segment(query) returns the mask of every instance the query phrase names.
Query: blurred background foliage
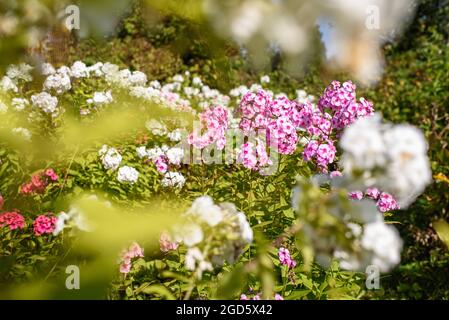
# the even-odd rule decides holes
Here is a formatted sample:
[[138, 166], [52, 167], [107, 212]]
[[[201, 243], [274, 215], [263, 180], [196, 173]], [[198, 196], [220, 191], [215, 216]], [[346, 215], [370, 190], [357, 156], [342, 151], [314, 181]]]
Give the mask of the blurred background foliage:
[[[382, 279], [382, 290], [365, 294], [368, 298], [449, 299], [449, 251], [433, 229], [433, 222], [442, 219], [448, 221], [449, 182], [449, 0], [419, 0], [416, 15], [401, 38], [386, 44], [383, 48], [386, 63], [382, 79], [373, 87], [360, 87], [360, 94], [373, 101], [376, 109], [384, 114], [384, 118], [398, 123], [409, 122], [423, 129], [429, 142], [434, 182], [411, 208], [395, 213], [394, 219], [405, 242], [401, 265], [391, 274]], [[268, 74], [271, 79], [270, 87], [273, 91], [284, 92], [293, 98], [296, 89], [303, 89], [317, 97], [332, 79], [343, 80], [350, 79], [348, 74], [334, 73], [327, 65], [325, 51], [317, 26], [314, 36], [314, 54], [304, 68], [302, 76], [292, 77], [284, 68], [286, 61], [281, 52], [267, 51], [267, 65], [262, 70], [251, 63], [242, 47], [231, 41], [219, 37], [209, 30], [204, 19], [192, 10], [183, 10], [172, 1], [133, 1], [132, 6], [118, 21], [115, 32], [108, 37], [79, 37], [76, 32], [70, 33], [57, 23], [53, 25], [49, 41], [44, 41], [45, 46], [37, 46], [30, 52], [33, 57], [60, 65], [80, 60], [90, 64], [99, 61], [115, 63], [122, 67], [145, 72], [149, 79], [165, 80], [176, 74], [187, 71], [201, 75], [205, 83], [224, 92], [242, 84], [249, 85], [258, 81], [261, 75]], [[289, 191], [294, 183], [293, 177], [281, 174], [274, 177], [252, 177], [243, 180], [252, 185], [230, 185], [225, 168], [210, 172], [193, 166], [191, 177], [199, 176], [198, 181], [190, 182], [188, 197], [193, 199], [206, 189], [218, 201], [225, 200], [223, 192], [234, 199], [239, 209], [255, 212], [252, 225], [262, 221], [270, 221], [268, 217], [263, 217], [263, 206], [285, 211], [283, 216], [278, 216], [273, 219], [291, 219], [288, 202]], [[19, 57], [24, 50], [22, 39], [2, 39], [0, 47], [1, 57]], [[0, 181], [7, 181], [13, 175], [23, 175], [16, 159], [8, 157], [10, 171], [0, 170]], [[304, 274], [298, 281], [311, 285], [311, 290], [305, 289], [304, 296], [319, 298], [327, 297]], [[91, 161], [74, 158], [74, 169], [100, 171]], [[169, 268], [153, 261], [142, 264], [142, 270], [164, 270]], [[256, 229], [274, 237], [279, 231], [269, 229], [275, 225], [269, 223]], [[143, 283], [140, 291], [165, 293], [159, 286], [147, 288], [151, 283]], [[152, 181], [150, 191], [142, 190], [145, 199], [157, 188], [157, 181]], [[274, 186], [285, 193], [274, 197], [267, 196]], [[112, 293], [112, 297], [135, 294], [121, 289]], [[327, 279], [328, 272], [316, 271], [311, 277]], [[84, 186], [98, 187], [105, 181], [86, 181]], [[292, 171], [307, 170], [296, 163], [289, 162]], [[248, 173], [241, 171], [231, 177], [235, 179]], [[117, 198], [123, 200], [126, 195], [117, 190]], [[361, 288], [352, 287], [357, 296]], [[2, 61], [2, 67], [14, 59]], [[173, 266], [181, 262], [174, 259]], [[193, 6], [196, 1], [187, 1]], [[8, 43], [18, 44], [11, 47]]]

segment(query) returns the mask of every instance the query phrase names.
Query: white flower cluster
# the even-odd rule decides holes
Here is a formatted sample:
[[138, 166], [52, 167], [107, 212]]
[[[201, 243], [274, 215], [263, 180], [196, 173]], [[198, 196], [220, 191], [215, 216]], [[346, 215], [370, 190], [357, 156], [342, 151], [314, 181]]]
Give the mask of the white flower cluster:
[[411, 204], [430, 182], [432, 178], [430, 166], [427, 154], [428, 145], [422, 132], [415, 127], [407, 124], [394, 125], [382, 123], [379, 114], [371, 117], [361, 118], [345, 130], [340, 142], [343, 152], [341, 163], [344, 169], [345, 175], [350, 175], [349, 179], [355, 179], [360, 176], [366, 187], [375, 186], [384, 191], [389, 192], [396, 197], [400, 206], [404, 208]]
[[161, 185], [164, 187], [171, 187], [181, 189], [184, 185], [186, 181], [185, 182], [185, 178], [181, 173], [177, 172], [174, 172], [168, 171], [164, 174], [164, 178], [161, 181]]
[[333, 253], [334, 259], [338, 260], [342, 269], [356, 271], [364, 271], [369, 266], [376, 266], [380, 272], [388, 272], [400, 262], [402, 246], [402, 241], [397, 230], [392, 226], [387, 224], [381, 220], [368, 223], [363, 226], [363, 231], [359, 225], [353, 223], [352, 228], [353, 244], [359, 251], [352, 251], [336, 248]]
[[87, 103], [90, 104], [94, 104], [95, 106], [99, 106], [107, 104], [112, 102], [113, 100], [112, 93], [111, 95], [111, 90], [109, 90], [105, 92], [94, 92], [93, 96], [92, 98], [87, 100]]
[[88, 225], [85, 217], [76, 207], [72, 206], [68, 213], [64, 212], [60, 212], [57, 217], [57, 222], [56, 220], [55, 228], [53, 231], [53, 235], [57, 235], [63, 231], [66, 228], [76, 227], [78, 229], [82, 231], [86, 231], [87, 232], [93, 229]]
[[181, 148], [177, 147], [173, 147], [169, 149], [168, 149], [166, 153], [166, 155], [170, 163], [175, 165], [179, 165], [181, 164], [184, 157], [184, 150]]
[[120, 70], [118, 66], [110, 63], [105, 63], [102, 67], [102, 71], [107, 82], [118, 86], [123, 88], [127, 88], [140, 86], [144, 86], [147, 82], [147, 78], [145, 74], [139, 71], [132, 72], [128, 69], [124, 69]]
[[136, 152], [139, 158], [143, 158], [147, 157], [151, 160], [154, 160], [162, 156], [166, 156], [169, 163], [177, 166], [181, 164], [184, 157], [184, 149], [177, 147], [168, 147], [166, 144], [161, 147], [156, 147], [149, 149], [143, 146], [136, 148]]
[[44, 90], [48, 91], [53, 90], [59, 95], [71, 89], [71, 81], [69, 75], [65, 72], [59, 72], [51, 74], [47, 77], [43, 85], [44, 89]]
[[33, 80], [31, 73], [33, 67], [27, 64], [23, 63], [19, 65], [11, 65], [8, 67], [6, 75], [0, 80], [0, 90], [6, 92], [11, 91], [17, 93], [19, 90], [18, 86], [20, 82], [29, 82]]
[[208, 196], [203, 196], [196, 199], [184, 216], [186, 220], [183, 224], [175, 226], [173, 232], [173, 238], [176, 242], [183, 243], [188, 248], [185, 260], [186, 268], [189, 270], [194, 271], [198, 278], [201, 278], [203, 272], [212, 270], [213, 264], [222, 266], [225, 261], [233, 263], [237, 260], [245, 246], [251, 243], [253, 239], [253, 232], [245, 216], [242, 212], [238, 212], [234, 205], [229, 203], [223, 203], [219, 205], [214, 204], [212, 198]]
[[33, 70], [33, 67], [25, 63], [22, 63], [18, 65], [12, 65], [8, 67], [6, 75], [8, 78], [17, 83], [19, 81], [29, 82], [32, 81], [31, 71]]
[[31, 100], [33, 105], [48, 114], [56, 115], [58, 110], [57, 111], [58, 100], [57, 98], [53, 96], [46, 92], [41, 92], [41, 93], [34, 95], [31, 96]]
[[[58, 214], [57, 219], [53, 233], [55, 236], [62, 232], [66, 228], [76, 228], [79, 230], [86, 232], [91, 232], [95, 227], [89, 223], [85, 213], [79, 207], [77, 204], [71, 204], [67, 213], [63, 211]], [[112, 204], [108, 201], [101, 200], [94, 194], [85, 197], [86, 200], [93, 201], [100, 201], [108, 208], [112, 207]]]
[[182, 140], [182, 130], [178, 128], [168, 133], [167, 136], [168, 137], [170, 141], [174, 142], [178, 142]]
[[28, 129], [21, 127], [17, 127], [12, 129], [12, 133], [23, 138], [23, 139], [27, 141], [31, 141], [32, 134], [31, 133]]
[[174, 142], [178, 142], [182, 140], [183, 138], [184, 133], [186, 137], [187, 136], [187, 132], [185, 129], [177, 128], [171, 131], [169, 130], [165, 124], [155, 119], [151, 119], [145, 123], [145, 127], [154, 135], [167, 137], [170, 141]]
[[161, 181], [162, 186], [169, 187], [182, 188], [185, 183], [185, 179], [183, 175], [178, 172], [168, 171], [168, 164], [175, 166], [181, 165], [184, 158], [184, 149], [177, 147], [168, 147], [166, 144], [161, 147], [156, 147], [148, 149], [144, 146], [138, 147], [136, 149], [137, 156], [142, 159], [146, 158], [153, 161], [156, 166], [158, 171], [165, 175]]
[[139, 175], [139, 173], [135, 168], [127, 166], [124, 166], [119, 168], [117, 175], [117, 180], [122, 183], [126, 183], [133, 184], [137, 182]]
[[166, 135], [168, 130], [165, 124], [154, 119], [150, 119], [152, 120], [147, 121], [145, 125], [148, 130], [153, 134], [155, 135], [162, 136]]
[[99, 151], [99, 155], [102, 162], [104, 168], [108, 170], [110, 169], [112, 170], [116, 170], [119, 166], [122, 160], [122, 157], [118, 151], [114, 148], [110, 147], [106, 145], [103, 145], [101, 149]]
[[[382, 214], [377, 210], [374, 201], [366, 199], [358, 202], [347, 201], [343, 202], [336, 196], [328, 206], [327, 210], [337, 222], [333, 227], [316, 225], [308, 222], [304, 222], [303, 233], [306, 240], [312, 247], [315, 253], [315, 258], [318, 263], [326, 268], [330, 266], [332, 260], [338, 260], [342, 269], [354, 271], [364, 271], [367, 266], [374, 265], [382, 272], [388, 272], [400, 262], [400, 255], [402, 248], [402, 241], [397, 230], [392, 226], [385, 223]], [[293, 191], [292, 202], [296, 204], [302, 200], [299, 189]], [[339, 230], [345, 230], [342, 235]]]
[[307, 94], [307, 92], [306, 91], [301, 89], [302, 90], [296, 90], [296, 96], [297, 94], [296, 100], [300, 103], [304, 104], [308, 102], [312, 103], [313, 102], [315, 101], [315, 97], [312, 95]]
[[6, 76], [4, 76], [0, 81], [0, 89], [5, 92], [11, 91], [16, 93], [18, 92], [18, 88], [15, 82], [8, 77]]
[[19, 111], [23, 111], [28, 105], [29, 107], [29, 102], [27, 99], [23, 98], [13, 98], [12, 101], [12, 106], [13, 106], [15, 110]]

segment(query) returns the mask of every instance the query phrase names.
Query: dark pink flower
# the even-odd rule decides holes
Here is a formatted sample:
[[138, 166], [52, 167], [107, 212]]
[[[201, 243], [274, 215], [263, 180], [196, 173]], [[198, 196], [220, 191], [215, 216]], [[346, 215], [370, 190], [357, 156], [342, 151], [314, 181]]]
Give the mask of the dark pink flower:
[[11, 212], [7, 212], [0, 214], [0, 227], [8, 226], [10, 230], [21, 229], [23, 229], [25, 225], [25, 220], [23, 216], [19, 213], [15, 211]]
[[55, 228], [57, 220], [57, 218], [48, 214], [43, 214], [45, 215], [41, 215], [36, 218], [33, 224], [34, 229], [34, 233], [39, 236], [46, 233], [49, 234], [53, 232]]
[[51, 179], [52, 181], [56, 181], [58, 180], [58, 176], [54, 171], [54, 170], [50, 168], [45, 171], [45, 175]]

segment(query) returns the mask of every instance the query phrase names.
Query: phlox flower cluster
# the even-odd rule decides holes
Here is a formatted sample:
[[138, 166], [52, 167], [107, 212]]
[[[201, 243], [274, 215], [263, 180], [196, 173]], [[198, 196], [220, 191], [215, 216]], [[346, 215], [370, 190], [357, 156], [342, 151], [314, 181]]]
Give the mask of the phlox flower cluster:
[[[36, 236], [40, 236], [44, 234], [49, 234], [53, 233], [56, 227], [57, 222], [57, 218], [50, 213], [40, 215], [34, 219], [33, 224], [33, 231]], [[16, 210], [9, 212], [4, 212], [0, 214], [0, 227], [8, 227], [10, 230], [23, 229], [25, 228], [26, 224], [24, 216]]]
[[0, 214], [0, 227], [9, 227], [10, 230], [21, 229], [25, 228], [25, 220], [23, 216], [20, 213], [16, 211], [11, 211], [13, 212], [5, 212]]
[[[53, 235], [57, 236], [59, 234], [66, 228], [71, 227], [75, 227], [79, 230], [85, 231], [87, 232], [92, 231], [91, 227], [86, 220], [87, 220], [84, 215], [77, 207], [72, 205], [68, 212], [61, 212], [56, 216], [57, 220], [53, 231]], [[93, 200], [98, 198], [96, 196], [92, 196]], [[106, 201], [106, 205], [110, 206], [110, 203]]]
[[11, 91], [16, 93], [19, 91], [18, 87], [19, 83], [24, 83], [32, 81], [32, 77], [31, 72], [33, 69], [33, 67], [24, 63], [17, 65], [10, 65], [7, 70], [6, 75], [2, 78], [0, 82], [0, 86], [1, 90], [6, 92]]
[[287, 248], [281, 247], [278, 251], [278, 255], [281, 265], [286, 265], [290, 269], [294, 268], [296, 266], [296, 262], [293, 258], [292, 260], [289, 250]]
[[133, 184], [137, 182], [139, 176], [139, 172], [135, 168], [128, 166], [120, 166], [122, 161], [122, 157], [118, 150], [114, 148], [110, 147], [104, 144], [98, 153], [103, 165], [106, 170], [110, 170], [114, 171], [118, 169], [117, 174], [117, 180], [122, 183], [126, 183]]
[[299, 103], [295, 101], [290, 101], [285, 95], [275, 99], [271, 94], [260, 88], [257, 92], [248, 91], [243, 97], [237, 110], [237, 114], [241, 115], [241, 120], [239, 126], [242, 131], [247, 135], [254, 131], [264, 131], [267, 135], [267, 141], [270, 141], [270, 145], [276, 148], [277, 151], [282, 154], [290, 154], [294, 152], [298, 141], [298, 137], [296, 129], [299, 125]]
[[53, 169], [49, 168], [42, 172], [34, 175], [31, 177], [31, 181], [22, 185], [20, 191], [23, 194], [28, 194], [43, 193], [49, 184], [56, 182], [59, 179], [57, 174], [55, 173]]
[[184, 149], [177, 147], [168, 147], [166, 144], [161, 147], [156, 147], [148, 149], [144, 146], [136, 148], [136, 151], [139, 158], [149, 159], [155, 165], [158, 172], [164, 175], [163, 179], [161, 181], [162, 186], [167, 187], [172, 187], [181, 188], [185, 183], [185, 178], [180, 172], [170, 171], [177, 167], [181, 165], [184, 158]]
[[370, 187], [364, 193], [361, 191], [357, 191], [349, 192], [348, 195], [351, 199], [360, 200], [366, 197], [376, 200], [376, 204], [379, 211], [383, 213], [386, 212], [400, 209], [400, 206], [392, 195], [385, 192], [382, 192], [378, 189], [374, 187]]
[[87, 100], [88, 105], [89, 104], [92, 104], [96, 106], [99, 106], [111, 103], [113, 100], [112, 93], [111, 95], [111, 90], [109, 90], [105, 92], [94, 92], [93, 96], [92, 98]]
[[156, 169], [161, 173], [166, 173], [170, 165], [175, 166], [181, 166], [184, 156], [184, 149], [177, 147], [168, 147], [166, 144], [161, 147], [156, 147], [148, 149], [144, 146], [136, 148], [136, 151], [139, 158], [146, 158], [152, 161], [156, 165]]
[[54, 90], [56, 94], [60, 95], [61, 94], [71, 89], [71, 80], [69, 75], [65, 72], [55, 72], [47, 77], [43, 84], [44, 90], [49, 91]]
[[121, 253], [120, 260], [120, 266], [119, 268], [121, 273], [126, 274], [130, 272], [132, 265], [132, 260], [139, 257], [143, 258], [144, 256], [144, 249], [140, 247], [138, 243], [134, 242], [126, 249]]
[[24, 110], [25, 108], [29, 106], [30, 103], [29, 102], [26, 98], [13, 98], [11, 102], [12, 105], [15, 110], [20, 111]]
[[269, 166], [273, 164], [272, 160], [269, 157], [266, 149], [266, 145], [262, 139], [256, 138], [254, 143], [249, 141], [243, 144], [241, 147], [237, 157], [237, 162], [242, 164], [246, 168], [254, 170], [260, 170], [267, 166]]
[[[432, 179], [429, 161], [427, 155], [427, 143], [421, 131], [414, 127], [406, 124], [394, 125], [386, 123], [382, 123], [379, 115], [361, 119], [345, 130], [340, 142], [343, 153], [341, 159], [341, 164], [352, 189], [363, 189], [369, 187], [375, 187], [394, 196], [400, 206], [404, 208], [414, 201], [417, 196], [423, 192], [425, 187]], [[389, 197], [384, 195], [380, 200], [381, 204], [390, 202]]]
[[51, 215], [52, 214], [42, 214], [44, 215], [39, 215], [34, 221], [33, 225], [34, 233], [39, 236], [43, 234], [51, 234], [55, 230], [57, 219], [56, 217]]
[[372, 103], [361, 97], [358, 103], [356, 97], [356, 86], [350, 80], [342, 84], [338, 81], [334, 81], [325, 89], [324, 93], [320, 98], [316, 107], [309, 103], [304, 104], [300, 112], [301, 116], [302, 127], [310, 134], [309, 141], [305, 147], [303, 153], [304, 160], [309, 161], [313, 159], [322, 171], [327, 172], [329, 164], [333, 163], [336, 155], [335, 140], [339, 138], [343, 129], [353, 123], [359, 118], [371, 116], [374, 111]]
[[58, 99], [50, 94], [46, 92], [42, 92], [31, 96], [31, 101], [33, 106], [40, 109], [45, 113], [50, 114], [54, 116], [58, 113], [57, 107], [58, 103]]
[[188, 143], [199, 149], [202, 149], [211, 144], [216, 143], [218, 150], [222, 150], [226, 143], [226, 132], [228, 128], [228, 120], [229, 118], [228, 111], [225, 107], [217, 106], [212, 108], [208, 108], [199, 115], [202, 127], [206, 129], [205, 133], [201, 135], [196, 132], [191, 133], [188, 137]]
[[161, 233], [159, 241], [160, 249], [163, 252], [167, 252], [175, 250], [179, 247], [179, 243], [173, 240], [171, 237], [170, 233], [169, 233], [166, 231], [165, 231]]
[[114, 148], [110, 147], [106, 145], [103, 145], [101, 149], [100, 149], [98, 153], [102, 162], [103, 166], [106, 170], [111, 170], [115, 171], [119, 167], [122, 160], [122, 157], [118, 151]]
[[27, 129], [22, 127], [17, 127], [12, 129], [12, 132], [15, 136], [20, 137], [27, 141], [31, 141], [32, 136], [31, 132]]
[[139, 172], [134, 168], [129, 166], [124, 166], [120, 167], [117, 173], [117, 180], [122, 183], [124, 183], [135, 184], [137, 181], [139, 176]]
[[[345, 188], [332, 186], [330, 193], [322, 196], [325, 198], [315, 200], [326, 204], [326, 209], [318, 215], [314, 214], [310, 215], [310, 200], [308, 196], [310, 188], [316, 188], [317, 193], [321, 185], [316, 181], [312, 181], [311, 186], [299, 185], [292, 191], [292, 204], [294, 209], [304, 222], [301, 232], [305, 243], [313, 250], [316, 261], [325, 268], [329, 267], [333, 259], [337, 260], [343, 270], [362, 271], [369, 265], [376, 265], [381, 272], [387, 272], [399, 263], [402, 246], [402, 241], [397, 230], [385, 222], [383, 213], [377, 207], [373, 197], [379, 198], [382, 193], [375, 189], [368, 189], [365, 193], [358, 191], [350, 193], [349, 197], [359, 201], [350, 201], [340, 194]], [[343, 179], [344, 175], [335, 179]]]
[[[236, 96], [243, 95], [235, 113], [239, 118], [238, 126], [244, 136], [260, 135], [264, 139], [258, 138], [257, 143], [245, 141], [241, 148], [240, 161], [245, 167], [259, 171], [263, 166], [271, 165], [266, 161], [267, 157], [261, 141], [265, 140], [268, 147], [281, 154], [292, 154], [296, 150], [298, 142], [301, 137], [305, 144], [303, 155], [305, 161], [314, 161], [321, 171], [327, 172], [329, 164], [334, 162], [336, 154], [335, 140], [340, 136], [342, 130], [359, 118], [373, 114], [373, 108], [371, 103], [362, 98], [357, 103], [355, 92], [355, 85], [349, 81], [341, 84], [335, 80], [326, 90], [316, 106], [311, 102], [312, 98], [304, 97], [305, 92], [298, 92], [298, 100], [289, 100], [285, 94], [274, 97], [271, 91], [265, 90], [258, 86], [254, 86], [250, 89], [242, 87], [234, 89], [230, 94]], [[222, 107], [206, 109], [200, 115], [201, 123], [207, 130], [203, 136], [193, 133], [189, 135], [189, 143], [200, 149], [216, 142], [219, 150], [223, 148], [226, 142], [226, 130], [231, 127], [232, 117], [216, 118], [217, 109], [221, 115]], [[254, 158], [260, 158], [260, 164]]]
[[196, 199], [184, 215], [184, 221], [173, 228], [170, 237], [171, 242], [181, 243], [187, 247], [187, 251], [185, 259], [185, 264], [187, 269], [194, 272], [197, 277], [201, 278], [203, 271], [212, 271], [214, 265], [221, 265], [226, 261], [233, 264], [238, 258], [245, 246], [253, 241], [253, 232], [245, 216], [242, 212], [238, 212], [234, 205], [228, 203], [214, 204], [213, 200], [208, 196], [203, 196]]
[[181, 173], [177, 172], [173, 172], [167, 171], [164, 175], [163, 179], [161, 181], [161, 185], [164, 187], [169, 187], [181, 189], [184, 185], [186, 181], [184, 176]]

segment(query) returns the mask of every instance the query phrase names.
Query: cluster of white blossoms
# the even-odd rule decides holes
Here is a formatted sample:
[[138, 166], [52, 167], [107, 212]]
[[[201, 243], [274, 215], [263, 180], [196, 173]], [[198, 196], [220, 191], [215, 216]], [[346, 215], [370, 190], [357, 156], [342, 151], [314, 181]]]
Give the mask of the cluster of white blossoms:
[[134, 71], [132, 72], [128, 69], [124, 69], [120, 70], [118, 66], [110, 63], [106, 63], [102, 66], [101, 70], [104, 74], [105, 79], [108, 83], [116, 85], [122, 88], [128, 88], [132, 87], [145, 86], [147, 82], [147, 78], [145, 74], [139, 71]]
[[57, 216], [57, 218], [53, 232], [55, 236], [61, 233], [64, 229], [69, 228], [76, 228], [79, 230], [88, 232], [92, 230], [88, 224], [84, 215], [77, 207], [71, 206], [69, 212], [60, 212]]
[[147, 159], [152, 161], [156, 167], [158, 172], [164, 175], [163, 179], [161, 181], [161, 185], [165, 187], [169, 187], [182, 188], [185, 183], [185, 178], [181, 173], [177, 172], [170, 171], [169, 169], [173, 169], [173, 167], [178, 167], [182, 164], [184, 157], [184, 149], [177, 147], [170, 147], [166, 145], [162, 145], [162, 147], [156, 147], [148, 149], [144, 146], [138, 147], [136, 149], [137, 156], [142, 159]]
[[187, 132], [185, 129], [177, 128], [173, 129], [175, 130], [170, 131], [166, 125], [166, 124], [155, 119], [151, 119], [145, 123], [145, 127], [154, 135], [158, 136], [167, 137], [170, 141], [174, 142], [178, 142], [182, 140], [183, 138], [183, 134], [184, 132], [184, 137], [187, 136]]
[[184, 157], [184, 150], [181, 148], [177, 147], [173, 147], [169, 149], [168, 149], [166, 153], [167, 159], [170, 161], [168, 162], [175, 165], [179, 165], [181, 164]]
[[11, 103], [13, 107], [16, 111], [22, 111], [30, 104], [28, 100], [24, 98], [13, 98]]
[[382, 123], [379, 114], [374, 116], [360, 119], [345, 130], [340, 142], [343, 152], [341, 159], [341, 164], [348, 179], [357, 183], [362, 184], [362, 188], [352, 189], [357, 190], [374, 186], [395, 196], [402, 208], [408, 207], [424, 190], [426, 186], [430, 183], [432, 178], [430, 166], [427, 154], [428, 145], [423, 133], [415, 127], [407, 124], [394, 125], [387, 123]]
[[93, 97], [87, 100], [87, 103], [90, 104], [94, 104], [95, 106], [99, 106], [110, 103], [113, 101], [113, 96], [112, 98], [111, 90], [109, 90], [105, 92], [94, 92]]
[[179, 189], [183, 187], [186, 181], [184, 176], [179, 172], [177, 172], [167, 171], [164, 175], [163, 179], [161, 181], [161, 185], [164, 187], [168, 187], [177, 188]]
[[27, 141], [31, 141], [32, 134], [31, 133], [28, 129], [21, 127], [15, 127], [17, 128], [13, 128], [12, 131], [13, 134], [21, 137], [25, 140]]
[[156, 160], [160, 157], [165, 157], [168, 161], [168, 163], [172, 164], [177, 166], [181, 164], [184, 157], [184, 149], [177, 147], [170, 147], [166, 145], [162, 145], [162, 147], [156, 147], [147, 149], [145, 146], [143, 146], [136, 148], [136, 152], [139, 158], [147, 158], [151, 160]]
[[187, 247], [187, 251], [185, 261], [186, 268], [194, 272], [198, 278], [201, 278], [203, 272], [212, 270], [214, 265], [222, 266], [224, 262], [233, 263], [237, 260], [245, 247], [253, 241], [253, 232], [244, 214], [238, 211], [233, 204], [227, 203], [215, 204], [212, 198], [208, 196], [203, 196], [196, 199], [188, 210], [184, 215], [185, 220], [182, 224], [176, 225], [173, 229], [172, 239], [179, 243], [183, 243]]
[[69, 75], [65, 72], [58, 72], [48, 76], [43, 84], [44, 90], [49, 91], [53, 90], [59, 95], [71, 89], [71, 81]]
[[[75, 229], [86, 232], [90, 232], [95, 229], [95, 225], [89, 222], [85, 214], [78, 204], [72, 203], [69, 208], [68, 212], [62, 211], [57, 215], [57, 218], [53, 232], [55, 236], [61, 233], [64, 229], [68, 228]], [[104, 200], [100, 200], [97, 195], [93, 194], [89, 195], [85, 195], [84, 199], [95, 202], [100, 201], [105, 207], [110, 208], [112, 207], [112, 203]]]
[[170, 141], [174, 142], [178, 142], [182, 140], [183, 136], [183, 133], [181, 129], [177, 128], [172, 131], [168, 133], [167, 132], [167, 137], [168, 137]]
[[[323, 215], [321, 219], [309, 221], [304, 218], [302, 231], [303, 239], [313, 249], [316, 262], [327, 269], [333, 260], [339, 261], [341, 269], [356, 271], [364, 271], [367, 266], [374, 265], [382, 272], [388, 272], [400, 262], [400, 256], [402, 248], [402, 241], [397, 230], [392, 226], [387, 224], [383, 218], [383, 214], [378, 211], [374, 201], [367, 199], [355, 202], [342, 198], [338, 195], [334, 195], [327, 201], [322, 201], [326, 204], [327, 218]], [[308, 201], [307, 199], [303, 199], [299, 187], [296, 187], [292, 195], [292, 203], [297, 211], [301, 201]]]
[[163, 123], [159, 121], [154, 119], [149, 119], [151, 120], [147, 121], [145, 125], [148, 130], [154, 135], [160, 136], [164, 136], [166, 135], [168, 131], [167, 126]]
[[42, 92], [31, 96], [31, 101], [33, 105], [34, 106], [40, 109], [44, 112], [48, 114], [56, 115], [58, 110], [57, 111], [58, 100], [57, 98], [46, 92]]
[[11, 91], [17, 93], [19, 90], [18, 86], [20, 82], [24, 83], [32, 81], [32, 77], [31, 72], [33, 69], [33, 67], [24, 63], [17, 65], [11, 65], [8, 67], [6, 75], [0, 80], [0, 89], [5, 92]]
[[119, 168], [117, 175], [117, 180], [122, 183], [126, 183], [133, 184], [137, 182], [139, 176], [139, 172], [134, 168], [129, 166], [123, 166]]
[[101, 149], [100, 149], [98, 153], [102, 162], [104, 168], [107, 170], [111, 169], [112, 170], [116, 170], [119, 166], [122, 160], [122, 157], [118, 151], [114, 148], [110, 147], [106, 145], [103, 145]]
[[292, 204], [304, 222], [303, 235], [314, 251], [317, 262], [328, 267], [333, 258], [338, 260], [343, 269], [363, 271], [368, 265], [376, 265], [381, 272], [387, 272], [400, 262], [400, 255], [402, 247], [402, 241], [396, 229], [384, 221], [383, 214], [377, 210], [375, 201], [368, 198], [358, 201], [350, 201], [347, 197], [347, 190], [365, 190], [369, 188], [391, 193], [402, 208], [407, 207], [422, 193], [431, 180], [431, 171], [427, 153], [427, 142], [421, 131], [411, 125], [403, 124], [395, 125], [388, 123], [382, 123], [380, 115], [376, 114], [370, 117], [361, 118], [344, 130], [340, 143], [343, 151], [340, 162], [343, 169], [343, 175], [331, 176], [318, 175], [312, 179], [311, 184], [318, 188], [322, 182], [331, 182], [331, 192], [327, 200], [322, 202], [326, 204], [325, 213], [320, 211], [323, 216], [321, 220], [312, 215], [307, 215], [307, 191], [310, 186], [304, 185], [296, 187], [292, 194]]

